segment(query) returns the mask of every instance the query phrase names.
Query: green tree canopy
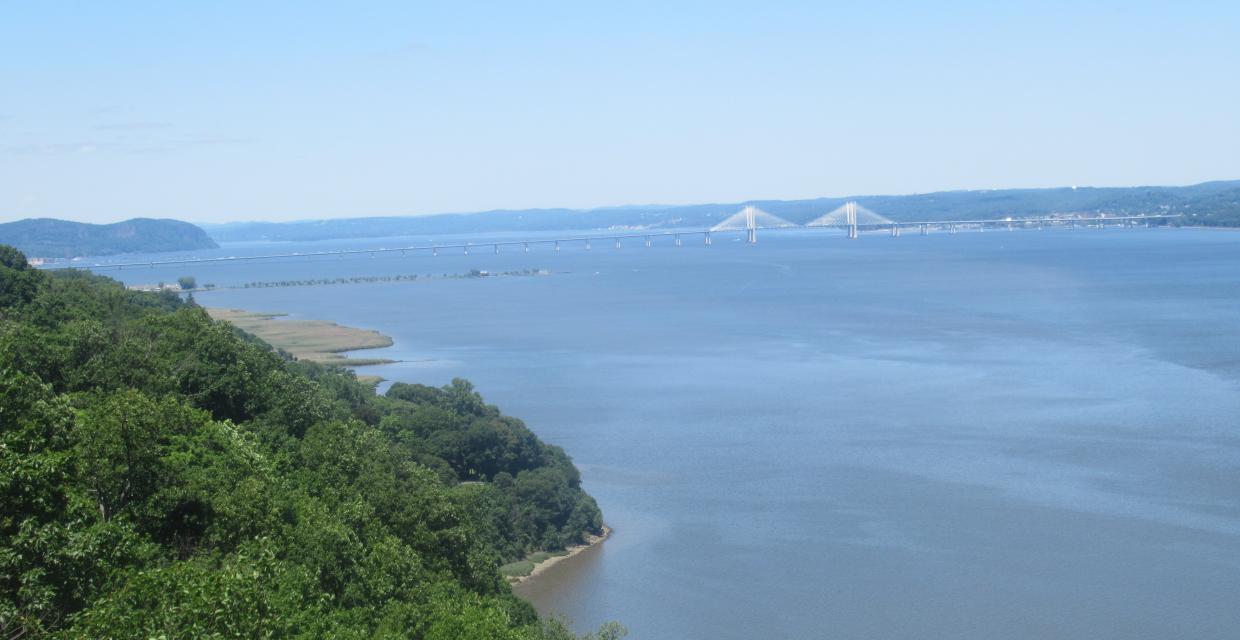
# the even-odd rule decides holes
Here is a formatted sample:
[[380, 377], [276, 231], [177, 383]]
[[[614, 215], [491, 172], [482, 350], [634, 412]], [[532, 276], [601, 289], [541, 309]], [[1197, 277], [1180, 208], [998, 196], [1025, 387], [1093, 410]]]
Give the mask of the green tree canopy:
[[112, 280], [76, 271], [43, 272], [29, 268], [20, 252], [0, 246], [0, 637], [47, 638], [232, 638], [572, 638], [561, 623], [539, 620], [530, 605], [513, 596], [497, 567], [534, 551], [562, 548], [601, 530], [601, 515], [565, 452], [540, 441], [524, 424], [486, 403], [468, 381], [454, 380], [443, 388], [400, 384], [381, 397], [346, 370], [298, 362], [171, 294], [134, 293]]

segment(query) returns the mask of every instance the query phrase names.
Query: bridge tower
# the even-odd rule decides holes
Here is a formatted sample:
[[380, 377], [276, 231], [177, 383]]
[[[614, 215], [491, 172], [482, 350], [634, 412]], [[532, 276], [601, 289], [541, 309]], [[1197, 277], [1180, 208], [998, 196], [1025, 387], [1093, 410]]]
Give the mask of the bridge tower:
[[744, 209], [746, 223], [747, 237], [747, 242], [750, 244], [756, 244], [757, 240], [756, 213], [754, 206], [746, 206]]

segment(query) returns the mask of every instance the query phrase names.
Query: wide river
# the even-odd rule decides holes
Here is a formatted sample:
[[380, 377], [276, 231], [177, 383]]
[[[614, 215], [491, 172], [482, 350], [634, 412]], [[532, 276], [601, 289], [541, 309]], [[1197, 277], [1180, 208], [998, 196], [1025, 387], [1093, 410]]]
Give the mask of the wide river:
[[[519, 590], [543, 612], [562, 612], [582, 631], [615, 618], [641, 640], [792, 638], [1045, 639], [1240, 638], [1240, 233], [1203, 230], [1141, 230], [970, 233], [847, 239], [827, 232], [764, 232], [755, 247], [717, 236], [713, 247], [627, 244], [494, 253], [488, 246], [465, 255], [364, 257], [108, 272], [135, 283], [192, 274], [215, 285], [342, 276], [548, 269], [552, 275], [218, 291], [197, 296], [200, 304], [282, 312], [379, 330], [395, 339], [393, 348], [366, 353], [408, 361], [364, 370], [394, 380], [440, 385], [457, 376], [471, 379], [486, 398], [571, 454], [616, 534], [598, 548], [572, 558]], [[420, 238], [232, 246], [202, 256], [419, 243]]]

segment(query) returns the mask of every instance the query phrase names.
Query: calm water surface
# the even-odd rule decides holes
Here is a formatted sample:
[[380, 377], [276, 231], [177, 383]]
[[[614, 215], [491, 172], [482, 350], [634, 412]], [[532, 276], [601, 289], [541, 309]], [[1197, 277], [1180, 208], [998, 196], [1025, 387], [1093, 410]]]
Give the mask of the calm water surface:
[[[600, 548], [570, 560], [520, 591], [545, 612], [562, 612], [584, 630], [617, 618], [639, 639], [728, 638], [1240, 638], [1240, 234], [1196, 229], [939, 235], [852, 241], [824, 233], [766, 233], [756, 247], [717, 239], [714, 246], [596, 248], [430, 257], [385, 257], [120, 272], [128, 282], [170, 280], [187, 272], [220, 285], [252, 280], [545, 268], [552, 276], [223, 291], [198, 296], [202, 304], [284, 312], [380, 330], [396, 340], [393, 348], [366, 353], [412, 361], [364, 370], [397, 380], [441, 385], [457, 375], [473, 380], [485, 396], [572, 454], [616, 534]], [[272, 246], [228, 246], [215, 255], [259, 254]], [[387, 246], [416, 240], [375, 240], [353, 245]], [[316, 247], [304, 242], [279, 249], [303, 251]]]

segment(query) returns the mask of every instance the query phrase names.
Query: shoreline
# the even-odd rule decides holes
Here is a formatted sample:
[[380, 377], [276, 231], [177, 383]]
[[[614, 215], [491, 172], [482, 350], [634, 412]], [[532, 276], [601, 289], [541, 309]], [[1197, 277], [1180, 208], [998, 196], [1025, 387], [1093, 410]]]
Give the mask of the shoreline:
[[346, 352], [389, 347], [395, 343], [391, 338], [377, 331], [341, 325], [332, 322], [317, 320], [290, 319], [283, 313], [256, 312], [247, 310], [216, 307], [205, 307], [206, 312], [215, 320], [225, 321], [302, 360], [323, 364], [350, 367], [388, 364], [396, 361], [385, 358], [350, 357], [341, 354]]
[[586, 543], [572, 546], [566, 548], [567, 554], [549, 557], [543, 561], [536, 564], [528, 575], [508, 578], [509, 584], [515, 587], [541, 575], [561, 561], [572, 557], [599, 545], [612, 535], [613, 529], [604, 523], [602, 534], [588, 536]]
[[[343, 352], [392, 346], [394, 342], [390, 337], [375, 330], [363, 329], [320, 320], [289, 319], [284, 312], [261, 312], [225, 307], [203, 307], [213, 320], [227, 322], [277, 348], [287, 352], [300, 360], [346, 367], [366, 366], [399, 362], [420, 362], [433, 360], [403, 360], [350, 358], [339, 354]], [[561, 561], [575, 556], [599, 545], [615, 532], [609, 525], [603, 523], [601, 535], [587, 535], [585, 543], [566, 547], [563, 551], [534, 564], [529, 573], [523, 576], [510, 576], [505, 579], [512, 588], [544, 574]], [[383, 380], [382, 376], [358, 375], [358, 379], [377, 384]]]

